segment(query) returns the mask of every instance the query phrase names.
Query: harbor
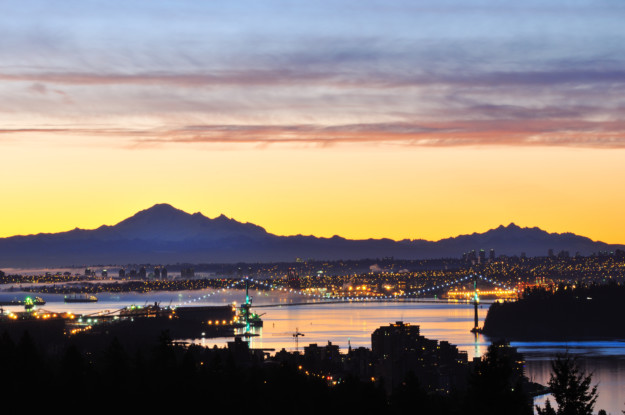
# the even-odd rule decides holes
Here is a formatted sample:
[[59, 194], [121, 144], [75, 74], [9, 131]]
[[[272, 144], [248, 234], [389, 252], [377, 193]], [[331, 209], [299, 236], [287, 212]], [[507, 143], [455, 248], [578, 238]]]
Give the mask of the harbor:
[[[0, 331], [5, 331], [13, 337], [19, 338], [26, 331], [36, 340], [50, 344], [60, 343], [69, 337], [104, 337], [117, 338], [138, 343], [145, 339], [151, 339], [166, 331], [173, 339], [224, 337], [233, 337], [237, 328], [245, 327], [245, 316], [257, 316], [246, 308], [238, 308], [233, 304], [206, 306], [162, 306], [158, 301], [142, 305], [131, 305], [111, 310], [99, 310], [90, 312], [70, 311], [61, 311], [60, 303], [48, 303], [40, 301], [41, 307], [34, 306], [32, 298], [28, 297], [24, 300], [6, 302], [0, 313]], [[84, 301], [68, 302], [63, 299], [64, 308], [79, 308], [78, 304], [90, 304], [94, 301]], [[262, 320], [252, 322], [253, 326], [262, 326]], [[246, 310], [244, 317], [242, 310]]]
[[[448, 341], [467, 353], [469, 360], [484, 355], [491, 340], [482, 334], [475, 335], [469, 331], [474, 325], [474, 306], [470, 303], [461, 304], [432, 299], [428, 303], [400, 302], [389, 303], [375, 302], [349, 302], [329, 304], [312, 303], [296, 294], [258, 291], [248, 293], [253, 297], [252, 311], [262, 310], [263, 326], [248, 329], [253, 336], [245, 337], [246, 329], [239, 325], [228, 330], [227, 336], [221, 337], [198, 336], [186, 337], [183, 341], [207, 347], [224, 347], [237, 335], [241, 335], [255, 349], [293, 352], [309, 344], [325, 345], [329, 341], [346, 351], [349, 347], [371, 347], [371, 333], [378, 327], [400, 320], [419, 325], [424, 336]], [[551, 359], [558, 353], [568, 351], [576, 356], [584, 369], [595, 373], [594, 381], [599, 383], [599, 395], [598, 407], [605, 408], [608, 412], [620, 413], [625, 396], [625, 344], [621, 341], [586, 341], [582, 342], [511, 342], [526, 359], [525, 368], [528, 377], [534, 382], [546, 384], [549, 378]], [[45, 295], [45, 310], [57, 313], [71, 312], [76, 316], [87, 316], [86, 322], [112, 318], [106, 315], [134, 303], [144, 308], [157, 301], [164, 309], [189, 301], [207, 293], [203, 290], [169, 292], [153, 292], [148, 295], [135, 293], [116, 294], [100, 293], [98, 303], [64, 304], [62, 295]], [[211, 290], [211, 297], [189, 306], [226, 306], [236, 304], [237, 310], [245, 301], [244, 289], [217, 293]], [[478, 309], [479, 324], [482, 325], [490, 304], [482, 303]], [[5, 311], [22, 311], [23, 307], [4, 307]], [[255, 309], [255, 305], [272, 305], [272, 307]], [[293, 336], [297, 332], [305, 335], [298, 338]], [[11, 299], [17, 294], [11, 292]]]
[[[173, 306], [171, 300], [167, 306], [158, 301], [139, 305], [133, 304], [118, 308], [90, 311], [60, 311], [58, 302], [60, 298], [53, 296], [55, 301], [48, 304], [49, 308], [42, 308], [48, 303], [40, 297], [25, 296], [21, 299], [16, 299], [1, 302], [7, 308], [0, 311], [0, 331], [6, 331], [11, 335], [18, 337], [26, 330], [36, 339], [51, 339], [55, 342], [60, 342], [67, 337], [105, 337], [122, 339], [126, 342], [140, 343], [144, 340], [153, 338], [165, 332], [174, 340], [232, 337], [236, 334], [251, 337], [256, 335], [251, 330], [263, 327], [263, 322], [259, 314], [252, 311], [252, 299], [247, 283], [245, 289], [245, 300], [239, 306], [235, 303], [218, 305]], [[99, 299], [93, 295], [83, 295], [63, 296], [63, 304], [68, 308], [81, 310], [81, 305], [97, 303]], [[99, 306], [113, 305], [109, 301]]]

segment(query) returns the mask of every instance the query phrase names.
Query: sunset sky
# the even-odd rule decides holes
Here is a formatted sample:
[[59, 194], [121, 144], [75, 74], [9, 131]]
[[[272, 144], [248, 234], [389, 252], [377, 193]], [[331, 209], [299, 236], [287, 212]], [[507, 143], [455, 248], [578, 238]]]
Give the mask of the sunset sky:
[[242, 1], [220, 2], [180, 1], [5, 1], [0, 4], [0, 141], [1, 169], [0, 237], [111, 225], [158, 202], [188, 211], [252, 222], [280, 235], [305, 234], [354, 238], [436, 239], [485, 230], [513, 222], [522, 226], [537, 226], [551, 232], [572, 232], [610, 243], [625, 243], [625, 4], [622, 0], [483, 1], [448, 0], [426, 1]]

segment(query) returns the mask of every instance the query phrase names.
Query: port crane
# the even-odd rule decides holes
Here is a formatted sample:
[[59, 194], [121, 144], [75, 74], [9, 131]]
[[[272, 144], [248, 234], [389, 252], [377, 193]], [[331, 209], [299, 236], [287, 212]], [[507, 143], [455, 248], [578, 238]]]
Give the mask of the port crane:
[[305, 336], [305, 334], [300, 332], [298, 328], [296, 328], [295, 332], [291, 335], [294, 337], [296, 346], [296, 352], [298, 352], [298, 340], [299, 336]]
[[295, 344], [295, 349], [297, 353], [299, 350], [298, 346], [299, 344], [299, 337], [301, 336], [305, 336], [305, 334], [299, 331], [299, 328], [296, 328], [294, 332], [274, 333], [273, 336], [279, 336], [290, 335], [294, 338]]

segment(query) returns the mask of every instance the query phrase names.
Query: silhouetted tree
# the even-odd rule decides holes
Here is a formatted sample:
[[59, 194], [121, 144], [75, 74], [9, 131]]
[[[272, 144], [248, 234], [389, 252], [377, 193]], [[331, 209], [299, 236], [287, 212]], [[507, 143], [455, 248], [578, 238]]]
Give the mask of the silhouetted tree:
[[[428, 393], [421, 385], [414, 372], [409, 371], [404, 380], [393, 392], [390, 401], [389, 413], [394, 414], [405, 414], [409, 408], [412, 414], [442, 415], [443, 414], [447, 415], [459, 413], [458, 403], [459, 398], [455, 392], [449, 395], [435, 394]], [[365, 410], [361, 412], [369, 412]]]
[[168, 330], [164, 330], [160, 335], [158, 339], [158, 344], [153, 353], [153, 360], [151, 369], [161, 371], [163, 375], [166, 374], [171, 375], [176, 363], [176, 357], [172, 339]]
[[103, 373], [107, 382], [116, 383], [120, 386], [122, 386], [122, 380], [129, 374], [129, 362], [130, 360], [124, 348], [117, 337], [114, 337], [110, 344], [104, 351], [102, 360], [103, 366]]
[[597, 398], [597, 385], [591, 387], [592, 378], [592, 374], [586, 375], [578, 366], [576, 359], [567, 354], [559, 354], [552, 362], [552, 372], [548, 383], [552, 394], [558, 406], [557, 411], [553, 408], [548, 399], [544, 408], [536, 407], [538, 415], [592, 415], [593, 408]]
[[32, 376], [37, 373], [41, 373], [43, 366], [43, 359], [32, 337], [28, 331], [25, 331], [22, 336], [16, 348], [16, 360], [17, 366], [21, 368], [20, 373], [27, 377]]
[[0, 338], [0, 366], [5, 374], [8, 370], [9, 365], [12, 367], [14, 362], [15, 346], [14, 342], [5, 330]]
[[8, 333], [5, 330], [0, 338], [0, 388], [5, 394], [12, 390], [12, 379], [16, 371], [15, 352], [15, 345]]
[[518, 354], [505, 343], [494, 343], [489, 346], [487, 353], [477, 365], [474, 371], [470, 376], [464, 413], [468, 414], [493, 415], [505, 414], [526, 415], [532, 415], [532, 405], [530, 395], [524, 390], [523, 376], [515, 362]]
[[61, 361], [61, 366], [60, 370], [62, 382], [70, 383], [71, 382], [78, 386], [84, 386], [84, 379], [86, 372], [86, 364], [82, 355], [75, 345], [70, 345], [66, 349]]

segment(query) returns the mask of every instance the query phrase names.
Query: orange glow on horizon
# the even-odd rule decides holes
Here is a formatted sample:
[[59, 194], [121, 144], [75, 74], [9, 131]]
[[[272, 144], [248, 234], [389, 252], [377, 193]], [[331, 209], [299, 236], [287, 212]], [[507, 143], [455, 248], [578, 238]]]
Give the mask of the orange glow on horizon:
[[625, 243], [625, 224], [621, 221], [625, 195], [620, 189], [625, 175], [624, 150], [539, 147], [467, 147], [431, 148], [384, 145], [338, 145], [331, 148], [220, 148], [200, 144], [136, 150], [100, 146], [60, 145], [44, 142], [30, 145], [3, 145], [4, 165], [1, 237], [46, 232], [66, 231], [74, 228], [93, 229], [104, 224], [112, 225], [156, 203], [168, 203], [189, 213], [200, 212], [211, 218], [223, 214], [242, 222], [252, 222], [277, 235], [309, 234], [327, 237], [338, 235], [353, 239], [379, 238], [436, 240], [457, 235], [483, 231], [513, 222], [520, 226], [536, 226], [550, 232], [571, 232], [609, 243]]

